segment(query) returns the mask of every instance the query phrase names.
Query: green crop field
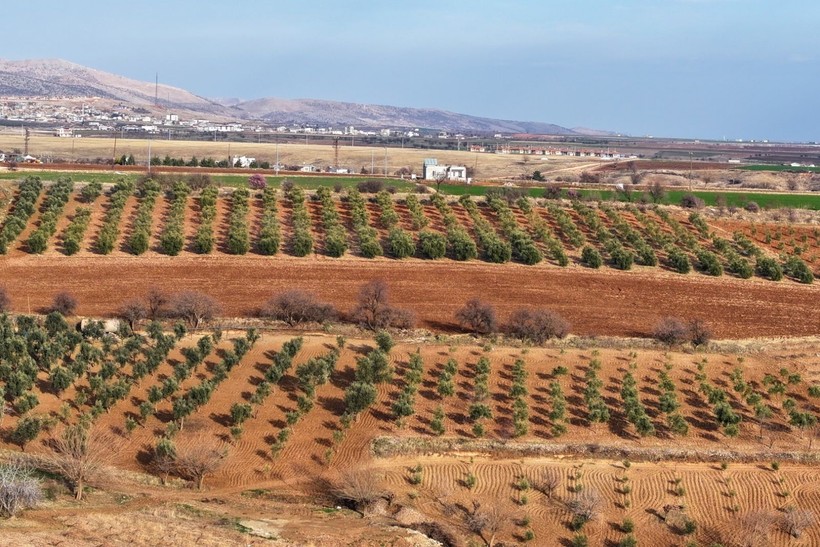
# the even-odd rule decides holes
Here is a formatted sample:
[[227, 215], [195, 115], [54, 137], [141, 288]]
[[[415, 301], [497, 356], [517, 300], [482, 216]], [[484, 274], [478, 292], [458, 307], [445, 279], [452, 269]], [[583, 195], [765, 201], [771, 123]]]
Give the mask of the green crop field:
[[[710, 191], [692, 191], [694, 195], [704, 200], [707, 205], [718, 205], [720, 199], [725, 199], [725, 206], [731, 206], [742, 207], [751, 201], [756, 202], [761, 208], [781, 208], [785, 207], [820, 210], [820, 195], [814, 195], [787, 193], [749, 192], [730, 191], [726, 192]], [[440, 192], [450, 195], [462, 195], [483, 196], [493, 187], [483, 186], [441, 185]], [[593, 199], [626, 201], [624, 196], [612, 190], [591, 190], [579, 189], [578, 191], [582, 196]], [[683, 190], [669, 190], [662, 204], [679, 205], [683, 196], [690, 192]], [[544, 197], [544, 188], [530, 188], [526, 190], [530, 197]], [[640, 192], [632, 192], [632, 201], [638, 201], [641, 197]], [[568, 197], [566, 189], [562, 191], [563, 197]]]
[[762, 171], [785, 172], [795, 172], [806, 173], [804, 172], [820, 173], [820, 167], [795, 167], [784, 165], [770, 165], [758, 164], [756, 165], [746, 165], [739, 168], [739, 169], [751, 171]]

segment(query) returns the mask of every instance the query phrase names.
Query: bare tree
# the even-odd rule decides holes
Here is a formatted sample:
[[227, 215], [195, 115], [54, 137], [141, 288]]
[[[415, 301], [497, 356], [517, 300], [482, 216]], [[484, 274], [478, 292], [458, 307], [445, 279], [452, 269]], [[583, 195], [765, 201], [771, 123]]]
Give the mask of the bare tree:
[[648, 190], [653, 202], [658, 203], [662, 201], [666, 196], [666, 190], [663, 184], [659, 181], [656, 181], [649, 185], [649, 190]]
[[496, 316], [494, 308], [490, 304], [483, 302], [477, 298], [473, 298], [466, 302], [465, 306], [456, 312], [455, 318], [461, 326], [470, 330], [478, 334], [488, 334], [496, 331], [497, 327]]
[[219, 470], [224, 464], [229, 452], [227, 445], [212, 438], [202, 435], [191, 441], [177, 450], [174, 460], [175, 462], [174, 468], [176, 473], [185, 478], [194, 482], [198, 490], [202, 490], [206, 476], [210, 475]]
[[160, 317], [165, 307], [168, 303], [168, 297], [165, 293], [153, 288], [145, 295], [145, 301], [147, 308], [149, 318], [153, 321]]
[[149, 312], [144, 302], [140, 299], [132, 299], [123, 304], [119, 310], [118, 314], [123, 320], [127, 321], [131, 329], [134, 330], [138, 323], [149, 317]]
[[0, 465], [0, 515], [6, 517], [13, 517], [26, 508], [34, 507], [42, 498], [42, 488], [39, 480], [32, 476], [30, 468], [20, 461], [16, 461], [11, 463]]
[[814, 523], [814, 513], [809, 510], [805, 510], [793, 507], [789, 507], [785, 509], [781, 525], [781, 529], [793, 537], [797, 538], [801, 537], [803, 531]]
[[486, 509], [482, 508], [479, 502], [473, 500], [473, 511], [468, 513], [466, 518], [468, 527], [472, 532], [477, 534], [484, 540], [488, 547], [493, 547], [495, 542], [496, 536], [502, 528], [504, 524], [508, 519], [499, 508], [497, 504], [493, 504], [490, 508]]
[[594, 519], [599, 515], [603, 502], [599, 492], [593, 489], [589, 489], [583, 491], [575, 496], [567, 502], [567, 508], [575, 518], [581, 519], [584, 523]]
[[4, 313], [8, 311], [11, 305], [11, 300], [5, 287], [0, 286], [0, 313]]
[[203, 293], [196, 291], [182, 291], [171, 295], [169, 307], [171, 316], [182, 319], [188, 323], [191, 328], [197, 329], [203, 321], [211, 320], [219, 312], [219, 306], [215, 299]]
[[117, 441], [113, 435], [93, 427], [89, 428], [81, 424], [66, 427], [60, 436], [51, 439], [50, 444], [53, 454], [44, 456], [38, 456], [36, 460], [38, 466], [63, 477], [71, 486], [77, 501], [82, 500], [84, 489], [86, 485], [98, 480], [104, 476], [106, 467], [111, 458], [116, 452]]
[[370, 329], [375, 330], [388, 327], [405, 328], [411, 327], [414, 321], [412, 313], [406, 310], [392, 307], [389, 303], [389, 292], [387, 284], [382, 279], [374, 279], [362, 286], [359, 293], [358, 303], [352, 314], [353, 320]]
[[296, 289], [291, 289], [275, 295], [265, 303], [260, 311], [262, 316], [284, 321], [291, 326], [304, 322], [323, 322], [335, 319], [337, 313], [333, 306], [319, 301], [314, 294]]
[[559, 471], [555, 469], [545, 469], [534, 483], [534, 487], [546, 496], [551, 499], [553, 494], [560, 485], [561, 479], [561, 475]]
[[386, 493], [380, 487], [381, 476], [370, 470], [358, 469], [342, 474], [333, 487], [333, 496], [341, 503], [363, 513], [378, 500], [386, 497]]

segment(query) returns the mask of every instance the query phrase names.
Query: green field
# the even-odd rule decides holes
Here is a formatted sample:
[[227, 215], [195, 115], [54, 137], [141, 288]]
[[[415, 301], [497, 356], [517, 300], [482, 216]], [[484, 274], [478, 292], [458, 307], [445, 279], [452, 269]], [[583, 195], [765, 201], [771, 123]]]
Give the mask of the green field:
[[[816, 210], [820, 210], [820, 194], [816, 195], [778, 193], [740, 192], [693, 191], [694, 195], [704, 200], [707, 205], [718, 205], [719, 200], [725, 199], [725, 206], [743, 207], [752, 200], [762, 208], [796, 208]], [[441, 192], [450, 195], [462, 195], [483, 196], [493, 187], [481, 186], [441, 185]], [[626, 201], [623, 195], [618, 194], [612, 190], [587, 190], [581, 189], [577, 191], [583, 196], [589, 198], [599, 198], [603, 200], [611, 200]], [[670, 190], [661, 204], [679, 205], [683, 196], [690, 192], [684, 190]], [[530, 188], [527, 193], [532, 197], [544, 197], [544, 188]], [[632, 202], [640, 201], [642, 196], [641, 192], [632, 192]], [[562, 195], [567, 198], [567, 191], [563, 190]]]
[[760, 164], [758, 165], [746, 165], [738, 168], [742, 170], [755, 171], [789, 172], [795, 172], [804, 173], [809, 172], [816, 173], [820, 173], [820, 167], [794, 167], [783, 165], [768, 165]]

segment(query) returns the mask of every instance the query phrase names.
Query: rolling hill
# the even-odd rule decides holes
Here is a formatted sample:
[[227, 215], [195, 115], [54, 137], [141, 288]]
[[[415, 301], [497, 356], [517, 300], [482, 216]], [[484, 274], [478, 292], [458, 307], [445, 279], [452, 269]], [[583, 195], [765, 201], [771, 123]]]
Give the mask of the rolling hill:
[[429, 108], [414, 108], [312, 99], [286, 99], [269, 97], [245, 101], [234, 99], [208, 99], [177, 87], [135, 80], [63, 60], [48, 59], [42, 60], [0, 61], [0, 96], [56, 98], [70, 98], [95, 97], [147, 108], [154, 106], [156, 93], [158, 106], [164, 111], [170, 108], [204, 117], [214, 117], [264, 121], [271, 124], [312, 124], [337, 126], [419, 128], [457, 132], [491, 132], [570, 135], [577, 134], [601, 134], [600, 130], [570, 129], [550, 123], [493, 119]]

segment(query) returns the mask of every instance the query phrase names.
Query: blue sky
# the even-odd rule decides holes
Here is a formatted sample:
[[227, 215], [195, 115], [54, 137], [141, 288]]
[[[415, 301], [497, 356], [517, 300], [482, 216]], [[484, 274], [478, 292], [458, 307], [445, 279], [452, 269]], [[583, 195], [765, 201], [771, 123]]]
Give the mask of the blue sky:
[[88, 0], [59, 1], [31, 0], [25, 6], [26, 23], [4, 25], [0, 54], [7, 59], [59, 58], [150, 82], [158, 71], [161, 81], [210, 97], [258, 97], [313, 98], [443, 109], [483, 116], [598, 128], [636, 135], [820, 141], [820, 4], [815, 0], [561, 0], [550, 1], [360, 0], [269, 1], [151, 0], [135, 3]]

